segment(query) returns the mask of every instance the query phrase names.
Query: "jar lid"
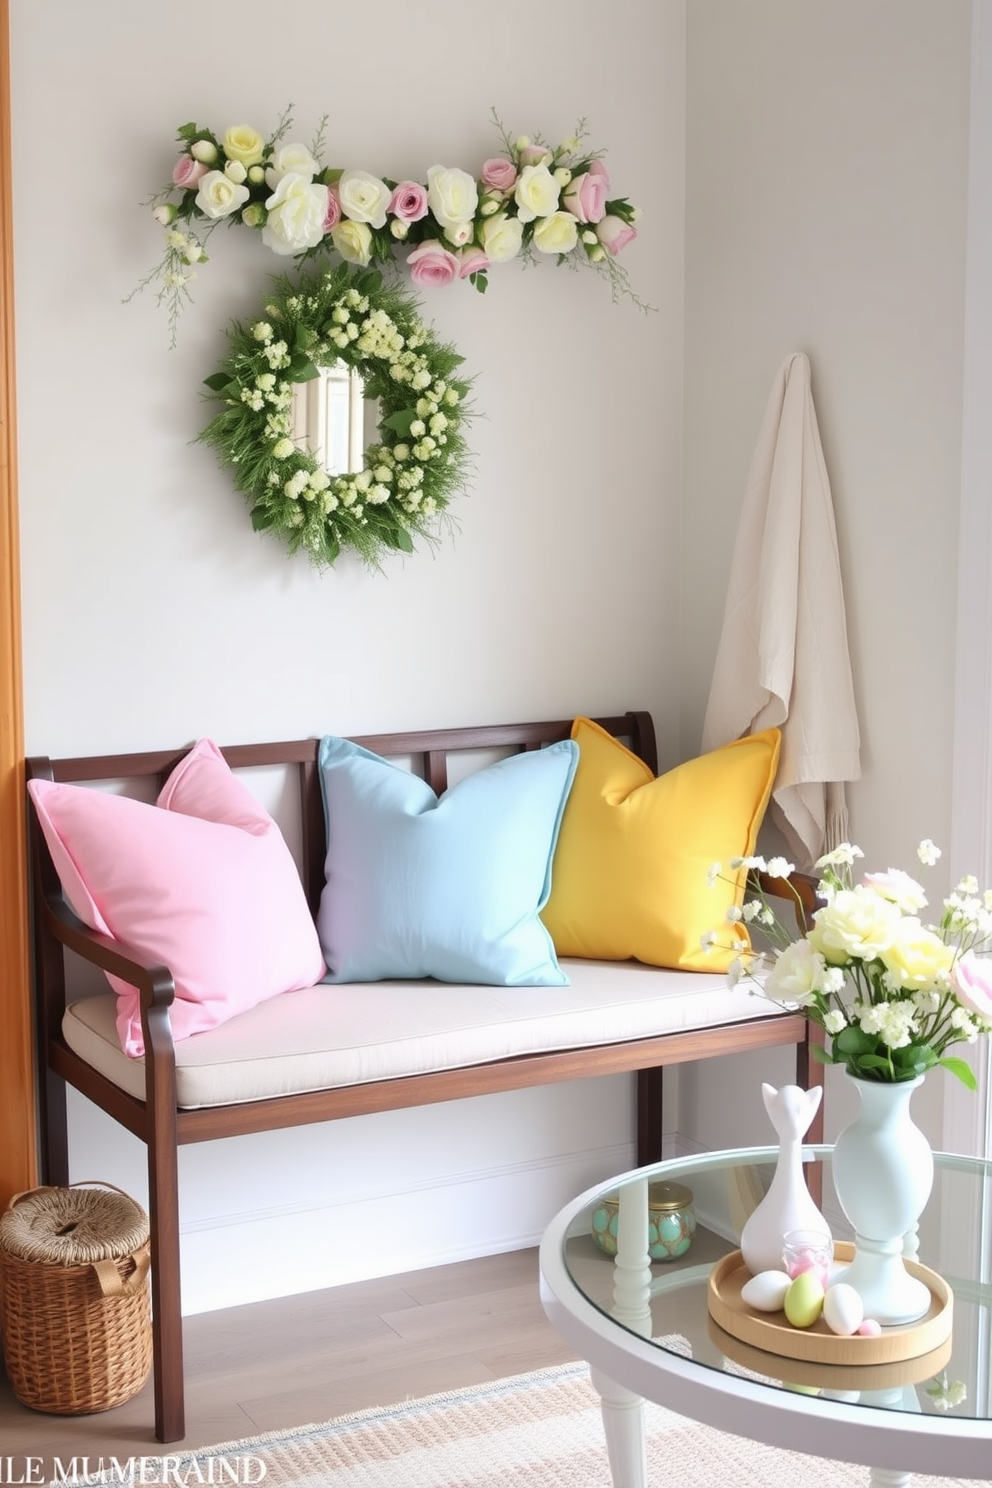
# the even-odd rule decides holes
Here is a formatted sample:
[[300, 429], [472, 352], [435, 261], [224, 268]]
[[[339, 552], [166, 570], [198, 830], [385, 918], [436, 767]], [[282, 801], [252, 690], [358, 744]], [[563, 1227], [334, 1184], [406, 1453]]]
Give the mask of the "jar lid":
[[649, 1184], [649, 1204], [651, 1209], [670, 1211], [682, 1209], [693, 1203], [693, 1193], [688, 1187], [674, 1182], [663, 1181]]

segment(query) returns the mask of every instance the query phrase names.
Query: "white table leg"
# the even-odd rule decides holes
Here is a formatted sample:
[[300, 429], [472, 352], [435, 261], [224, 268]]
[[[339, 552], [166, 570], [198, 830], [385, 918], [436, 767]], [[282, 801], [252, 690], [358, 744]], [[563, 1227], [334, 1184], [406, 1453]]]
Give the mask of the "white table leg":
[[619, 1193], [617, 1243], [617, 1251], [614, 1263], [614, 1282], [612, 1315], [627, 1328], [646, 1337], [651, 1335], [650, 1293], [651, 1277], [648, 1232], [649, 1212], [647, 1179], [623, 1185]]
[[[620, 1189], [618, 1213], [617, 1252], [614, 1264], [613, 1316], [626, 1327], [646, 1337], [651, 1337], [650, 1291], [651, 1275], [648, 1247], [648, 1180], [638, 1180]], [[601, 1400], [601, 1407], [613, 1488], [647, 1488], [642, 1398], [610, 1380], [594, 1367], [590, 1376]]]
[[593, 1366], [590, 1371], [592, 1382], [600, 1396], [602, 1416], [613, 1488], [647, 1488], [646, 1460], [643, 1423], [643, 1401], [641, 1397], [611, 1381]]

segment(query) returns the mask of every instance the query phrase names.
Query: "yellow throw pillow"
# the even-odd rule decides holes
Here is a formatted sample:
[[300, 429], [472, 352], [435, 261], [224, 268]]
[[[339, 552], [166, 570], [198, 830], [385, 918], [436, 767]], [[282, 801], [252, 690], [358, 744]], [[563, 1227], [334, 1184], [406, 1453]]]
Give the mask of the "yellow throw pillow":
[[743, 902], [745, 871], [740, 869], [734, 881], [707, 882], [712, 864], [752, 854], [775, 778], [780, 748], [780, 730], [768, 729], [691, 760], [656, 778], [646, 764], [590, 719], [577, 718], [571, 733], [579, 745], [579, 764], [566, 806], [552, 866], [552, 893], [542, 915], [559, 955], [611, 960], [635, 959], [648, 964], [705, 971], [725, 971], [735, 953], [725, 949], [703, 950], [700, 939], [708, 931], [725, 932], [728, 909]]

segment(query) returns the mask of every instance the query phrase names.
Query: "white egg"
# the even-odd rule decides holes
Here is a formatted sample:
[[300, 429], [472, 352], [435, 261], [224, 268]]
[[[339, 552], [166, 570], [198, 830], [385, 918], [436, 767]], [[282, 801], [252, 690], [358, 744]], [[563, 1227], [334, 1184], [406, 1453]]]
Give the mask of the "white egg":
[[853, 1287], [846, 1283], [840, 1282], [830, 1287], [825, 1296], [822, 1315], [827, 1325], [833, 1333], [843, 1336], [854, 1335], [864, 1320], [864, 1307], [861, 1297]]
[[741, 1301], [758, 1311], [771, 1312], [781, 1310], [784, 1304], [785, 1296], [791, 1284], [791, 1278], [783, 1271], [766, 1270], [758, 1273], [747, 1281], [741, 1289]]

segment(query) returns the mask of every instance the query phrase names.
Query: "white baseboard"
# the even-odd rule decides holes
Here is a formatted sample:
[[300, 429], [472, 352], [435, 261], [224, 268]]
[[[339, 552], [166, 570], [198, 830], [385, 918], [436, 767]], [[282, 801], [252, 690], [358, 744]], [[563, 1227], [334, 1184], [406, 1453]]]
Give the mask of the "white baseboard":
[[580, 1191], [634, 1166], [633, 1145], [619, 1144], [569, 1154], [445, 1175], [440, 1181], [415, 1181], [387, 1194], [367, 1191], [328, 1203], [293, 1202], [183, 1223], [181, 1234], [184, 1314], [188, 1315], [436, 1266], [536, 1245], [553, 1215]]

